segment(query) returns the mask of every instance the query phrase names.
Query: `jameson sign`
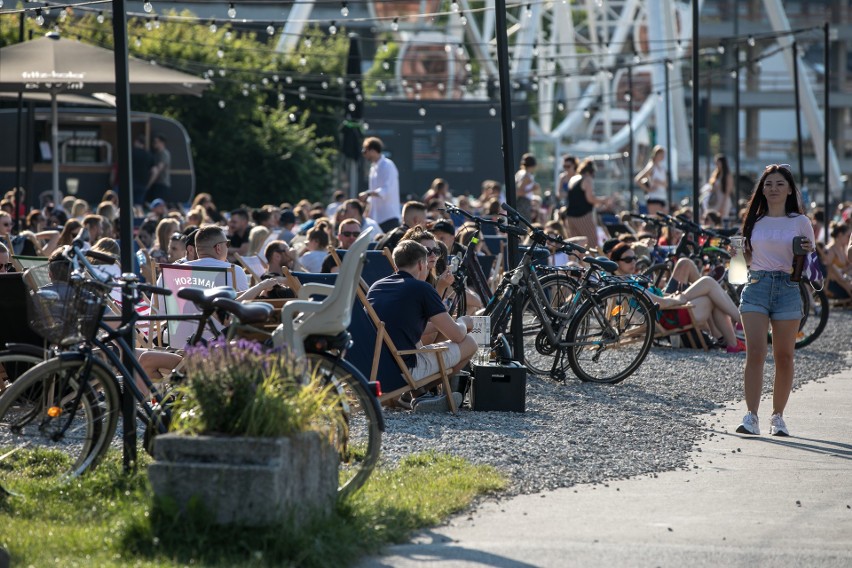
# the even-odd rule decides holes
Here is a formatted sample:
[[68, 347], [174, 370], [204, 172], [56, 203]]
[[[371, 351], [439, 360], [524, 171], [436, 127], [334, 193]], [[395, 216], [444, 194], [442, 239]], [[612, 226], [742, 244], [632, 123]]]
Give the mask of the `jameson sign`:
[[[170, 315], [182, 314], [189, 315], [201, 313], [193, 302], [178, 297], [177, 293], [180, 289], [190, 287], [207, 289], [222, 286], [233, 286], [233, 269], [179, 265], [160, 265], [162, 276], [163, 286], [172, 291], [172, 295], [163, 298], [161, 312]], [[186, 321], [168, 321], [168, 344], [173, 348], [179, 349], [185, 346], [196, 330], [198, 322], [191, 320]], [[212, 338], [209, 331], [204, 334], [208, 339]]]

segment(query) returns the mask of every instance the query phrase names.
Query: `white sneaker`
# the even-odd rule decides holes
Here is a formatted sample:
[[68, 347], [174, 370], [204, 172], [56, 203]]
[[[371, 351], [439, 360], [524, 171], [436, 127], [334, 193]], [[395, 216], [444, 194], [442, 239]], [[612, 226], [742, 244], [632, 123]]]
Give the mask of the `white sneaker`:
[[759, 422], [758, 416], [750, 412], [748, 412], [744, 417], [741, 423], [735, 431], [738, 433], [753, 435], [760, 435]]
[[775, 436], [781, 436], [785, 437], [790, 435], [782, 416], [783, 415], [777, 414], [773, 414], [770, 419], [770, 427], [769, 434]]

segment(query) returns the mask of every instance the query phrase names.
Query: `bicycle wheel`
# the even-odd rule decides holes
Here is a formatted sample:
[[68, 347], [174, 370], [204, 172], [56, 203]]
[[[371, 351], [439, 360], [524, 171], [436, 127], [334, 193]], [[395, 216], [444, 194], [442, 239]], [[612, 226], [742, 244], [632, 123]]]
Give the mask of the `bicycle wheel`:
[[563, 359], [561, 363], [564, 372], [566, 359], [572, 371], [583, 381], [603, 383], [619, 383], [632, 374], [644, 360], [652, 344], [655, 324], [655, 308], [642, 291], [629, 286], [613, 285], [603, 289], [580, 306], [567, 328], [565, 342], [571, 344], [561, 352]]
[[333, 437], [340, 459], [338, 495], [345, 496], [353, 493], [362, 487], [371, 474], [377, 463], [380, 455], [383, 424], [374, 398], [361, 374], [345, 360], [339, 360], [325, 353], [308, 353], [307, 357], [309, 372], [319, 374], [324, 382], [334, 384], [343, 399], [343, 413], [347, 428], [345, 432], [339, 432]]
[[[534, 300], [530, 297], [525, 300], [523, 315], [524, 362], [530, 372], [540, 375], [546, 375], [550, 374], [558, 347], [549, 341], [542, 328], [542, 323], [533, 306]], [[550, 274], [541, 279], [540, 283], [544, 293], [543, 298], [553, 310], [559, 311], [570, 308], [569, 302], [573, 297], [577, 287], [577, 281], [562, 274]], [[556, 327], [554, 331], [558, 331], [560, 321], [556, 320]]]
[[[798, 349], [810, 345], [821, 335], [827, 324], [829, 316], [829, 299], [823, 289], [815, 290], [808, 281], [803, 280], [798, 283], [802, 300], [803, 313], [796, 339], [795, 348]], [[771, 327], [768, 338], [771, 345], [772, 339]]]
[[641, 272], [642, 275], [648, 278], [651, 284], [651, 285], [664, 290], [672, 275], [672, 266], [668, 263], [659, 263], [653, 265]]
[[118, 387], [112, 374], [97, 362], [89, 363], [82, 354], [54, 358], [35, 366], [12, 384], [0, 398], [0, 468], [12, 467], [18, 470], [30, 470], [41, 479], [61, 480], [77, 476], [96, 466], [106, 450], [115, 432], [120, 406]]
[[37, 356], [29, 352], [23, 352], [12, 349], [0, 351], [0, 394], [2, 394], [11, 384], [28, 371], [45, 360], [43, 356]]

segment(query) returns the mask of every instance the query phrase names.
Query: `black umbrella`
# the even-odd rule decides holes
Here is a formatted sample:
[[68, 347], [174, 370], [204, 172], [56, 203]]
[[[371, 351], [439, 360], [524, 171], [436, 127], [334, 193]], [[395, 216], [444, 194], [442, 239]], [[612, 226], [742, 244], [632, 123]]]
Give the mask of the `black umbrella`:
[[361, 149], [363, 138], [361, 123], [363, 116], [363, 99], [361, 65], [361, 55], [358, 36], [350, 33], [350, 46], [347, 60], [345, 94], [344, 120], [341, 126], [341, 151], [349, 162], [350, 182], [350, 198], [358, 193], [358, 169], [361, 157]]

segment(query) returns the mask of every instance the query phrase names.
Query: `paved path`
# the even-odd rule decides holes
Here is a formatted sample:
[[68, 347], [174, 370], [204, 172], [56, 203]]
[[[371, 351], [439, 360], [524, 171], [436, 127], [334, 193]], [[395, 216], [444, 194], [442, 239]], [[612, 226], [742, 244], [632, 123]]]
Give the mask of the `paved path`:
[[708, 435], [693, 451], [693, 469], [596, 485], [587, 485], [481, 504], [476, 511], [451, 519], [447, 525], [416, 535], [411, 544], [391, 547], [385, 557], [366, 559], [362, 567], [418, 567], [433, 564], [464, 567], [591, 566], [701, 566], [852, 567], [852, 370], [804, 386], [792, 395], [786, 419], [794, 438], [767, 437], [770, 400], [761, 404], [761, 438], [747, 438], [733, 432], [745, 410], [744, 402], [729, 405], [707, 420]]

